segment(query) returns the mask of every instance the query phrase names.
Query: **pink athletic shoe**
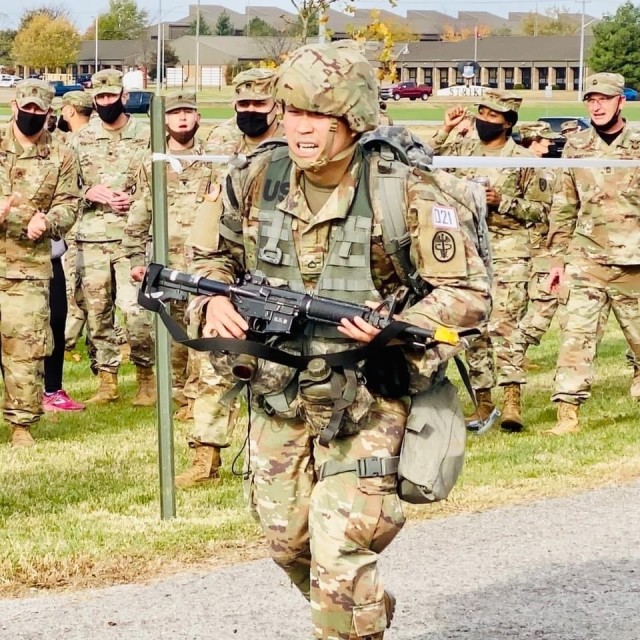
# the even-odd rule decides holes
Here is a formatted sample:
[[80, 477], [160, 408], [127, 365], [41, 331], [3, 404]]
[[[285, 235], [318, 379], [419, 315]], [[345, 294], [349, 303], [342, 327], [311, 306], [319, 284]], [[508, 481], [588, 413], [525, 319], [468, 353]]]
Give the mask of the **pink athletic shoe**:
[[67, 393], [63, 390], [60, 390], [51, 395], [43, 395], [43, 409], [45, 412], [68, 411], [81, 411], [85, 409], [85, 405], [71, 399]]

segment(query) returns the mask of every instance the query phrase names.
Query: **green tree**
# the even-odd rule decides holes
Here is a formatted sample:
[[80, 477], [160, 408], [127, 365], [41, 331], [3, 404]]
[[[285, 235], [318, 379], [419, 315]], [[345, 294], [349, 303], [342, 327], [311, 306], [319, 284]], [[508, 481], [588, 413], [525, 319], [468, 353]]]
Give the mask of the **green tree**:
[[11, 53], [14, 41], [17, 31], [10, 29], [0, 30], [0, 64], [7, 66], [10, 66], [12, 62]]
[[618, 8], [614, 15], [605, 15], [601, 21], [593, 27], [594, 40], [587, 57], [588, 66], [595, 72], [605, 71], [619, 73], [625, 77], [626, 84], [635, 88], [640, 88], [640, 49], [637, 44], [640, 40], [640, 5], [634, 5], [631, 1], [627, 1]]
[[61, 17], [53, 19], [44, 13], [33, 17], [28, 21], [27, 26], [18, 31], [13, 44], [12, 56], [18, 64], [40, 69], [45, 68], [55, 69], [77, 62], [80, 45], [80, 37], [75, 28], [67, 19]]
[[531, 36], [546, 35], [568, 35], [575, 34], [580, 27], [580, 22], [570, 15], [570, 10], [566, 7], [554, 6], [546, 11], [544, 16], [530, 12], [523, 20], [521, 24], [521, 31], [523, 35]]
[[[140, 40], [148, 29], [148, 14], [146, 10], [139, 8], [135, 0], [109, 0], [108, 10], [98, 16], [98, 38], [105, 40]], [[95, 38], [95, 23], [85, 32], [85, 38], [90, 39]]]
[[[166, 78], [166, 68], [173, 67], [179, 64], [179, 59], [174, 50], [169, 43], [165, 42], [164, 47], [164, 72], [162, 78]], [[158, 65], [157, 64], [157, 53], [155, 52], [151, 54], [151, 61], [149, 67], [148, 74], [150, 79], [155, 80], [157, 76]]]
[[254, 16], [248, 21], [244, 31], [245, 36], [254, 37], [275, 36], [279, 31], [270, 25], [258, 16]]
[[[199, 35], [211, 36], [213, 33], [211, 28], [207, 22], [203, 20], [202, 15], [200, 13]], [[187, 29], [186, 34], [192, 36], [198, 35], [196, 32], [198, 24], [197, 18], [194, 18]]]
[[230, 15], [226, 11], [222, 11], [217, 20], [215, 27], [215, 35], [223, 36], [232, 35], [234, 34], [234, 26], [231, 21]]

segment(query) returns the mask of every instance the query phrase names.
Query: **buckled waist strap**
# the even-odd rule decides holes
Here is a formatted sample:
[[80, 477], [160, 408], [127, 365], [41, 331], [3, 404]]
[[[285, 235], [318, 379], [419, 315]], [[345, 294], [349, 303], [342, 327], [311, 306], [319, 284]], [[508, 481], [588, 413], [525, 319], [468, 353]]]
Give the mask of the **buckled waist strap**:
[[358, 478], [363, 478], [376, 477], [395, 474], [398, 470], [399, 456], [382, 458], [374, 457], [362, 458], [350, 463], [346, 463], [335, 461], [329, 461], [321, 465], [318, 480], [321, 481], [327, 477], [348, 472], [355, 472]]

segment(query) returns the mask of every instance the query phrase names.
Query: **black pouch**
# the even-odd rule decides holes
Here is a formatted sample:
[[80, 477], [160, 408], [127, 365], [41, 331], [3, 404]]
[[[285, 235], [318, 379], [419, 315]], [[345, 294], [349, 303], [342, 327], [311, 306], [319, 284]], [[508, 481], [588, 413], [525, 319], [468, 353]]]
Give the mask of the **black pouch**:
[[362, 372], [366, 379], [366, 386], [371, 393], [392, 399], [398, 399], [408, 394], [410, 377], [410, 371], [401, 345], [383, 348], [367, 359]]

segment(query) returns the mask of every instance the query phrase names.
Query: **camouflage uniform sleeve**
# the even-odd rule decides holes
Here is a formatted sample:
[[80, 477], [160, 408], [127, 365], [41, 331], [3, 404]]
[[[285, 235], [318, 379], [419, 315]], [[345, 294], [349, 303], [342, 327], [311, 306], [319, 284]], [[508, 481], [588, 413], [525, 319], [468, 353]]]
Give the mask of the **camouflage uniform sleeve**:
[[448, 151], [450, 152], [451, 145], [445, 145], [449, 137], [449, 133], [442, 129], [438, 129], [434, 135], [426, 141], [429, 146], [433, 149], [435, 155], [451, 155]]
[[71, 229], [78, 215], [80, 202], [82, 181], [77, 154], [66, 148], [61, 151], [61, 165], [55, 192], [49, 210], [46, 215], [47, 223], [47, 234], [54, 239], [62, 238]]
[[564, 255], [567, 249], [575, 228], [580, 204], [580, 200], [573, 169], [564, 169], [560, 176], [560, 185], [555, 194], [549, 218], [549, 229], [547, 242], [553, 261], [554, 266], [562, 266], [564, 262]]
[[146, 247], [149, 236], [152, 219], [151, 191], [148, 171], [143, 163], [140, 167], [136, 179], [137, 190], [129, 212], [122, 242], [122, 246], [126, 255], [130, 260], [132, 268], [146, 265]]
[[514, 186], [518, 187], [512, 192], [506, 191], [502, 193], [498, 213], [505, 214], [524, 222], [538, 222], [547, 220], [553, 196], [553, 185], [548, 180], [544, 173], [531, 169], [524, 169], [519, 171], [518, 179]]
[[439, 188], [434, 175], [414, 171], [409, 178], [407, 188], [407, 225], [412, 238], [411, 257], [422, 279], [428, 283], [432, 290], [428, 295], [402, 313], [402, 319], [413, 324], [426, 328], [434, 329], [441, 326], [457, 329], [480, 327], [487, 322], [491, 306], [489, 275], [474, 243], [473, 203], [462, 182], [455, 181], [457, 193], [446, 194]]

